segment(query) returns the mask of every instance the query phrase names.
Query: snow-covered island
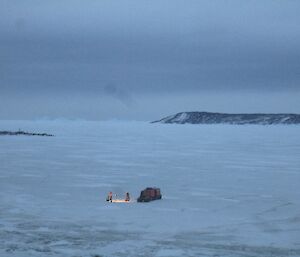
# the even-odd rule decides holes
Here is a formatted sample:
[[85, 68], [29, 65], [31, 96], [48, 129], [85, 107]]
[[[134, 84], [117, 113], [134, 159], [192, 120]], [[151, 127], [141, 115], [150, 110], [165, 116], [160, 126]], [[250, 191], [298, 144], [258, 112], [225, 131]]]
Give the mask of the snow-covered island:
[[300, 124], [300, 114], [266, 114], [262, 113], [244, 114], [232, 114], [224, 113], [202, 112], [181, 112], [174, 115], [168, 116], [159, 120], [151, 122], [154, 123], [183, 124], [233, 124], [237, 125], [250, 124], [266, 125], [285, 124]]

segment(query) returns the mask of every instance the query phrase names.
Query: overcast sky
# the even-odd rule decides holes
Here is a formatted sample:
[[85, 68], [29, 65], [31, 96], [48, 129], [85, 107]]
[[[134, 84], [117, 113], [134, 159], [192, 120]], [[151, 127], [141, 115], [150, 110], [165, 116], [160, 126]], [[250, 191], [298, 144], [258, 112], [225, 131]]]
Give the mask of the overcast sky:
[[255, 1], [227, 0], [181, 0], [109, 0], [105, 1], [95, 0], [70, 1], [58, 0], [41, 1], [25, 0], [0, 0], [0, 119], [76, 118], [97, 120], [116, 119], [152, 120], [181, 111], [258, 112], [289, 112], [300, 113], [300, 0], [259, 0]]

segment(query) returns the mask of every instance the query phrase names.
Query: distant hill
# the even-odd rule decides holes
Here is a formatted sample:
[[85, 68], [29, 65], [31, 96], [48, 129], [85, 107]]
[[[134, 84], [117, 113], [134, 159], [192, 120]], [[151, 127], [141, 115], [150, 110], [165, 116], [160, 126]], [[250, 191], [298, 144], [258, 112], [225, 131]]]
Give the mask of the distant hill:
[[181, 112], [174, 115], [169, 116], [153, 122], [152, 123], [182, 124], [235, 124], [239, 125], [248, 124], [270, 125], [281, 124], [300, 124], [300, 114], [265, 114], [261, 113], [247, 114], [232, 114], [224, 113], [202, 112]]

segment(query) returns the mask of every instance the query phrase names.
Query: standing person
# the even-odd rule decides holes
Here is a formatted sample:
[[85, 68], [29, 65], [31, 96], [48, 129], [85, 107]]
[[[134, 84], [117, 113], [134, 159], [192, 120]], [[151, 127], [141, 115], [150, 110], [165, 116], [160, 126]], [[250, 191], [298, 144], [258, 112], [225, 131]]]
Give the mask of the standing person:
[[130, 201], [130, 197], [129, 192], [127, 192], [125, 197], [125, 201], [129, 202]]
[[106, 201], [108, 201], [112, 202], [112, 194], [113, 196], [112, 192], [109, 192], [108, 196], [107, 197]]

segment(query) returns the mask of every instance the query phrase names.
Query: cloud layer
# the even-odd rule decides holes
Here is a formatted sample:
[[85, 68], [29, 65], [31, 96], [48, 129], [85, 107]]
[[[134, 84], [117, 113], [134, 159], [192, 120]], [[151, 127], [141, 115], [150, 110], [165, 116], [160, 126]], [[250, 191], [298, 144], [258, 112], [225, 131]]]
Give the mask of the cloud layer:
[[[294, 94], [299, 92], [300, 72], [300, 3], [296, 1], [240, 1], [234, 0], [176, 1], [131, 1], [126, 0], [118, 1], [10, 1], [4, 0], [0, 9], [0, 95], [13, 101], [21, 94], [28, 100], [38, 96], [47, 100], [47, 95], [67, 96], [79, 95], [87, 101], [92, 97], [106, 98], [101, 108], [112, 108], [116, 101], [121, 103], [126, 111], [122, 115], [111, 113], [112, 117], [125, 115], [140, 102], [134, 98], [146, 97], [154, 100], [164, 94], [169, 94], [168, 101], [176, 101], [180, 95], [199, 95], [215, 93], [218, 98], [223, 94], [238, 92], [242, 98], [244, 92], [267, 94], [274, 91]], [[76, 116], [77, 109], [75, 101], [63, 115]], [[8, 113], [2, 110], [0, 116], [7, 117]], [[297, 106], [291, 106], [290, 110], [299, 110]], [[12, 106], [19, 106], [17, 102]], [[249, 112], [253, 106], [249, 105]], [[143, 108], [142, 104], [137, 108]]]

